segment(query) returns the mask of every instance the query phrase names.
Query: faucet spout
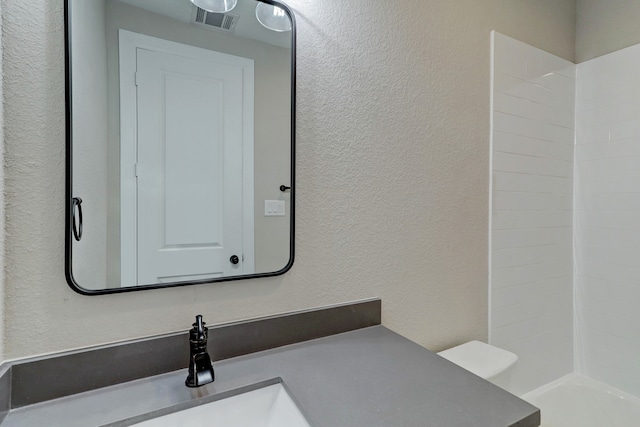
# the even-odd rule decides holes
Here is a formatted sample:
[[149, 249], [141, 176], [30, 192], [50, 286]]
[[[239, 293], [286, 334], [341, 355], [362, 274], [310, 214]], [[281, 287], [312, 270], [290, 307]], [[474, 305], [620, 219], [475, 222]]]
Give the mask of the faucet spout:
[[195, 367], [194, 373], [196, 386], [198, 386], [210, 383], [214, 381], [214, 371], [212, 367], [212, 363], [209, 356], [207, 353], [196, 356], [194, 361]]
[[185, 384], [189, 387], [198, 387], [213, 382], [215, 378], [214, 371], [210, 356], [207, 351], [208, 328], [206, 328], [201, 315], [198, 315], [192, 329], [190, 331], [190, 358], [188, 374]]

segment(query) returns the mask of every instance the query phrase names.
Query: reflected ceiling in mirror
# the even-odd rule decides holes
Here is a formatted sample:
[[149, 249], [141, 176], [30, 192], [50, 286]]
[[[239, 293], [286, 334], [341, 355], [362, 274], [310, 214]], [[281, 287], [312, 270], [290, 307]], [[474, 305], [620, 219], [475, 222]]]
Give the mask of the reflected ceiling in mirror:
[[[67, 178], [66, 271], [69, 284], [81, 294], [96, 294], [269, 276], [285, 273], [293, 263], [295, 63], [295, 27], [292, 13], [285, 4], [271, 1], [240, 0], [228, 13], [210, 13], [188, 0], [66, 0], [67, 62]], [[271, 30], [259, 22], [256, 11], [265, 3], [276, 17], [284, 16], [291, 30]]]

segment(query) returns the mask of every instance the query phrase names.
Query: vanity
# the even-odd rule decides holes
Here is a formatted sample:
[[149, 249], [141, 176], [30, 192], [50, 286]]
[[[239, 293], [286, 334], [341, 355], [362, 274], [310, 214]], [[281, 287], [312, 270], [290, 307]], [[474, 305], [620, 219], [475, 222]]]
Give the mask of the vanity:
[[540, 411], [533, 406], [386, 328], [380, 325], [380, 299], [356, 303], [213, 327], [209, 331], [209, 350], [214, 360], [216, 378], [213, 383], [197, 388], [185, 387], [188, 359], [188, 336], [186, 332], [17, 362], [9, 362], [3, 366], [2, 392], [12, 397], [3, 404], [11, 407], [1, 426], [124, 427], [272, 385], [282, 384], [310, 425], [314, 427], [377, 427], [400, 426], [475, 427], [539, 427]]

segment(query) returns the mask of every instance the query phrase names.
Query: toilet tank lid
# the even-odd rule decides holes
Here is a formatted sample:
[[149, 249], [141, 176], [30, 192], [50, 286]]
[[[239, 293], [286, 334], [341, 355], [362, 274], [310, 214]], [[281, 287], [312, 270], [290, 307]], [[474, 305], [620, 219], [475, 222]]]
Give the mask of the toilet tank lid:
[[439, 355], [452, 362], [485, 379], [488, 379], [512, 367], [518, 361], [518, 356], [506, 350], [495, 347], [479, 341], [472, 341], [438, 353]]

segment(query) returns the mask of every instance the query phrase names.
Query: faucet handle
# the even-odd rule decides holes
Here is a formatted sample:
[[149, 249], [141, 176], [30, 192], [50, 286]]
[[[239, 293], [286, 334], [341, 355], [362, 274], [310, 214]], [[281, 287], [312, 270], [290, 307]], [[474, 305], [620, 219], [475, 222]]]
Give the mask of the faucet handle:
[[207, 338], [207, 334], [208, 328], [205, 327], [206, 323], [203, 320], [202, 315], [196, 315], [196, 322], [192, 324], [193, 328], [190, 332], [190, 337], [191, 341], [206, 342]]
[[204, 325], [205, 323], [203, 321], [202, 315], [197, 315], [196, 318], [196, 323], [197, 331], [199, 336], [203, 336], [204, 334]]

